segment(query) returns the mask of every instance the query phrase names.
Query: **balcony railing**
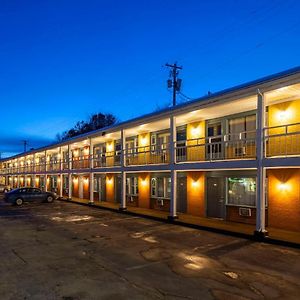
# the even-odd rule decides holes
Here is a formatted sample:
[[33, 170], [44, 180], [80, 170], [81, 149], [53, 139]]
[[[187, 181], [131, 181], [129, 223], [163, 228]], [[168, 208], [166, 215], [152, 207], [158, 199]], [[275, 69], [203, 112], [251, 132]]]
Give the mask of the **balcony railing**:
[[296, 156], [300, 156], [300, 123], [291, 124], [278, 126], [269, 127], [264, 129], [265, 153], [266, 157], [279, 157]]
[[121, 162], [121, 153], [116, 151], [110, 151], [112, 152], [108, 152], [98, 153], [93, 156], [93, 164], [94, 168], [108, 167], [119, 166], [120, 166]]
[[74, 157], [72, 159], [72, 169], [85, 169], [90, 168], [90, 155], [84, 155], [86, 156]]
[[[256, 159], [256, 131], [248, 131], [235, 134], [230, 134], [182, 141], [178, 141], [174, 143], [176, 162], [197, 162], [223, 160], [248, 159]], [[300, 123], [290, 124], [264, 128], [264, 147], [265, 157], [269, 158], [274, 157], [283, 157], [300, 156]], [[47, 171], [55, 171], [68, 170], [71, 162], [71, 169], [87, 169], [91, 167], [91, 162], [93, 159], [93, 167], [98, 168], [120, 166], [121, 162], [121, 151], [111, 151], [113, 152], [97, 153], [92, 156], [88, 155], [74, 158], [70, 160], [67, 158], [60, 160], [51, 160], [47, 162]], [[166, 143], [159, 145], [153, 145], [128, 148], [123, 151], [124, 155], [125, 164], [129, 166], [136, 165], [170, 164], [170, 144]], [[20, 161], [18, 166], [14, 164], [4, 164], [0, 170], [0, 174], [4, 175], [28, 173], [38, 172], [46, 172], [46, 163], [40, 160], [39, 162], [28, 163]]]
[[205, 138], [192, 139], [184, 141], [179, 141], [175, 143], [176, 160], [177, 162], [200, 161], [230, 160], [235, 159], [256, 159], [256, 146], [255, 131], [249, 131], [247, 132], [243, 132], [236, 134], [232, 134], [222, 135]]
[[156, 145], [146, 146], [131, 148], [126, 149], [125, 152], [126, 161], [126, 165], [141, 165], [162, 164], [169, 163], [170, 161], [170, 156], [169, 143], [164, 143], [166, 144]]

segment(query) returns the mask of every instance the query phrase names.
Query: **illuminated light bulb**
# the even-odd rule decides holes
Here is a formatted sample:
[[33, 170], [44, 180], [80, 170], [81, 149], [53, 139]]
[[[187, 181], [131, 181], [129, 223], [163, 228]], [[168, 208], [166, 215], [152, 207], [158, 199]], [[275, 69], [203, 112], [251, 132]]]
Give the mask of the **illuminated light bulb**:
[[191, 130], [191, 133], [192, 137], [199, 137], [200, 135], [200, 129], [198, 125], [197, 127], [193, 127]]
[[192, 187], [194, 187], [194, 188], [199, 186], [199, 184], [198, 180], [193, 180], [192, 183]]
[[278, 119], [280, 122], [284, 122], [288, 120], [290, 117], [290, 112], [288, 110], [285, 110], [278, 112], [278, 116], [277, 114]]
[[289, 186], [285, 183], [280, 183], [278, 186], [279, 190], [282, 191], [287, 191], [288, 187]]

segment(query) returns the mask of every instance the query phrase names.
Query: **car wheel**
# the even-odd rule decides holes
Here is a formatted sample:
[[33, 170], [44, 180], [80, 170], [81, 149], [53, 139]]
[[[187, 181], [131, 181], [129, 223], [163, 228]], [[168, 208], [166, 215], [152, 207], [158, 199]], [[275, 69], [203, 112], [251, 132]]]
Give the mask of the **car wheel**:
[[52, 201], [54, 200], [52, 196], [48, 196], [46, 200], [47, 200], [48, 203], [54, 202]]
[[21, 206], [23, 203], [23, 199], [19, 198], [15, 200], [15, 204], [18, 206]]

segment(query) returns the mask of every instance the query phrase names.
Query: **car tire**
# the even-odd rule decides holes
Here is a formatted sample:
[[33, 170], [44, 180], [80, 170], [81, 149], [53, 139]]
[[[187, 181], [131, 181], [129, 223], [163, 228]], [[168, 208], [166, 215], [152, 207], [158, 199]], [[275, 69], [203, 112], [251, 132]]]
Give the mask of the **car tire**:
[[18, 206], [21, 206], [23, 203], [23, 199], [21, 198], [19, 198], [15, 200], [15, 204]]
[[52, 203], [54, 199], [52, 196], [47, 196], [47, 200], [46, 198], [47, 203]]

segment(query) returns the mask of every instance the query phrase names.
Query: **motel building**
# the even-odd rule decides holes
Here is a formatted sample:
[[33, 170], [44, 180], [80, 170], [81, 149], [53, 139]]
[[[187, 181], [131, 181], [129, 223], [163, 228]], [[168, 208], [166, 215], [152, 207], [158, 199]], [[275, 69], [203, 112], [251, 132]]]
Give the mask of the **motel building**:
[[263, 237], [279, 231], [298, 234], [300, 230], [300, 67], [289, 70], [182, 104], [76, 137], [66, 141], [0, 160], [0, 181], [14, 188], [27, 186], [38, 187], [47, 191], [55, 191], [62, 197], [101, 206], [137, 212], [183, 222], [194, 222], [208, 226], [222, 226], [228, 224], [237, 231], [247, 228], [254, 234]]

